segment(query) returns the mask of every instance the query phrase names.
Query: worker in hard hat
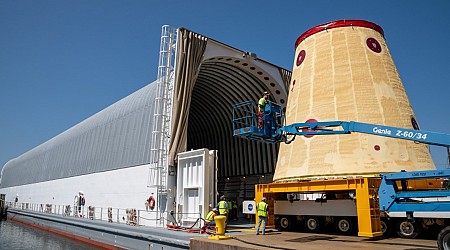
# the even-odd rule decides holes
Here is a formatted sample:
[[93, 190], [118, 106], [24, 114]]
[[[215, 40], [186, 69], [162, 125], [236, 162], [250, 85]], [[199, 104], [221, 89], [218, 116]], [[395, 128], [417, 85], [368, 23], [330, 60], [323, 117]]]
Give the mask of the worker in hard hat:
[[219, 212], [217, 208], [213, 208], [212, 211], [210, 211], [207, 215], [205, 219], [205, 225], [208, 226], [215, 226], [216, 224], [214, 220], [214, 218]]
[[257, 114], [258, 118], [258, 127], [259, 129], [263, 129], [264, 127], [264, 113], [265, 107], [268, 103], [269, 96], [270, 96], [269, 92], [265, 91], [264, 93], [263, 91], [262, 97], [259, 99], [258, 104], [258, 110]]
[[259, 230], [262, 223], [262, 232], [263, 236], [265, 234], [265, 230], [268, 212], [268, 205], [266, 202], [267, 200], [264, 196], [261, 201], [261, 202], [258, 203], [256, 207], [257, 209], [258, 218], [258, 222], [256, 230], [256, 235], [259, 235]]
[[220, 199], [221, 201], [219, 202], [217, 207], [218, 207], [219, 214], [224, 216], [228, 217], [229, 208], [228, 205], [228, 201], [227, 203], [226, 198], [223, 194]]

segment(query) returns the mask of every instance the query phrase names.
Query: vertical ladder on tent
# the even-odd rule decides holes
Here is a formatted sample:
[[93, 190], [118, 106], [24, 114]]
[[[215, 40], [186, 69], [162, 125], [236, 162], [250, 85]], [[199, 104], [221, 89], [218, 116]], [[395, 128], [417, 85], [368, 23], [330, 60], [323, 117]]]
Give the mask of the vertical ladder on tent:
[[[172, 101], [174, 74], [174, 61], [176, 45], [176, 32], [177, 30], [165, 24], [162, 28], [157, 83], [157, 90], [154, 107], [154, 117], [152, 133], [150, 167], [148, 181], [148, 187], [157, 187], [158, 199], [167, 192], [166, 180], [168, 168], [167, 159], [169, 149], [168, 148], [170, 133], [170, 124], [172, 105]], [[159, 208], [157, 205], [157, 213], [156, 218], [161, 218]]]

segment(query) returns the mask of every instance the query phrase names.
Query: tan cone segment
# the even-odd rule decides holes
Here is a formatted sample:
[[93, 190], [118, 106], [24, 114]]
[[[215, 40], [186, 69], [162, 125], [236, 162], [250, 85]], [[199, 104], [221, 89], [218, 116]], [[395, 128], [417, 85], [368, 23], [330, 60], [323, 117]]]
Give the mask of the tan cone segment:
[[[407, 128], [418, 128], [414, 113], [407, 95], [383, 36], [383, 30], [377, 25], [370, 22], [358, 20], [346, 20], [320, 25], [306, 32], [297, 40], [292, 79], [289, 89], [289, 96], [286, 111], [286, 124], [309, 121], [332, 121], [337, 120], [361, 122]], [[306, 137], [300, 135], [290, 144], [281, 144], [274, 179], [274, 181], [301, 179], [343, 177], [375, 176], [379, 173], [435, 169], [427, 146], [410, 141], [371, 135], [354, 133], [349, 135], [330, 135]]]

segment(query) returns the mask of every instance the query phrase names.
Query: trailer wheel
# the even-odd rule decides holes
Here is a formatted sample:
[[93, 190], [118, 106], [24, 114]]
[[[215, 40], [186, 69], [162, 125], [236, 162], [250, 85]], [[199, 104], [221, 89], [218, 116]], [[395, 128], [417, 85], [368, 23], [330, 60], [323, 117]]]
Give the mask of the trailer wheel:
[[405, 219], [404, 220], [400, 220], [397, 225], [397, 232], [400, 237], [404, 238], [413, 239], [417, 237], [420, 233], [420, 224], [413, 222], [409, 221]]
[[342, 217], [340, 218], [336, 218], [335, 223], [335, 227], [338, 233], [346, 235], [352, 234], [354, 227], [354, 223], [352, 219], [348, 217]]
[[319, 232], [321, 228], [322, 221], [321, 221], [320, 217], [307, 217], [305, 220], [305, 227], [308, 231], [313, 232]]
[[292, 224], [292, 220], [290, 216], [281, 216], [278, 221], [278, 226], [280, 230], [289, 230], [291, 228]]
[[383, 234], [384, 237], [389, 237], [391, 235], [392, 231], [392, 226], [391, 221], [384, 217], [382, 217], [381, 220], [381, 230]]
[[437, 242], [438, 248], [440, 250], [450, 250], [450, 226], [448, 226], [441, 230], [437, 238]]

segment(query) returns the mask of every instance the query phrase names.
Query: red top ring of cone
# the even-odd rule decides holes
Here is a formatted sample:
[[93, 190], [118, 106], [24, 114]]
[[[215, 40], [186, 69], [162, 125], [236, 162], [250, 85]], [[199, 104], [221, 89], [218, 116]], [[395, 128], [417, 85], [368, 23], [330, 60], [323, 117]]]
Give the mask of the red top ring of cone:
[[378, 25], [374, 23], [368, 21], [362, 20], [337, 20], [339, 21], [335, 21], [319, 25], [312, 28], [307, 31], [298, 37], [295, 44], [295, 48], [305, 39], [310, 36], [317, 33], [330, 29], [335, 28], [352, 26], [363, 27], [369, 28], [378, 31], [384, 38], [384, 32], [382, 28]]

